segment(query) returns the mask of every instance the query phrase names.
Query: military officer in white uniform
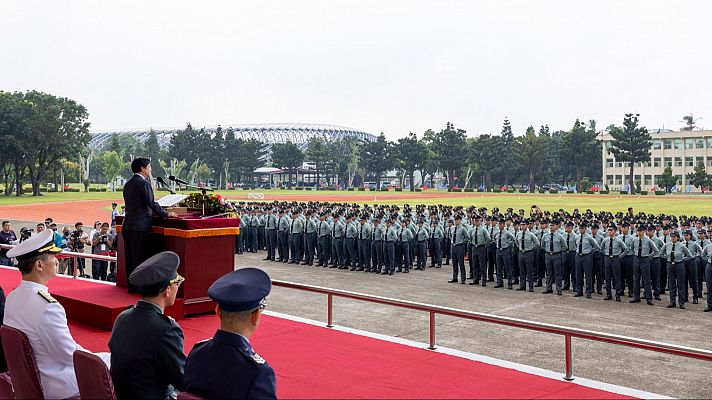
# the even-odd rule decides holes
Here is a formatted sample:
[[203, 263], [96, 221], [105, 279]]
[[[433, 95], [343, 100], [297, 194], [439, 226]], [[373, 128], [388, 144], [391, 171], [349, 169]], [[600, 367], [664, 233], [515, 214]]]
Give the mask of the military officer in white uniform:
[[[47, 281], [56, 276], [58, 261], [54, 255], [62, 250], [55, 246], [53, 230], [46, 230], [19, 244], [8, 252], [8, 256], [17, 258], [22, 278], [21, 284], [7, 296], [4, 324], [22, 331], [27, 336], [35, 354], [43, 392], [45, 398], [66, 398], [78, 396], [79, 392], [73, 365], [73, 353], [77, 350], [84, 350], [73, 338], [68, 328], [65, 310], [48, 292]], [[110, 356], [108, 352], [98, 354], [108, 365]]]

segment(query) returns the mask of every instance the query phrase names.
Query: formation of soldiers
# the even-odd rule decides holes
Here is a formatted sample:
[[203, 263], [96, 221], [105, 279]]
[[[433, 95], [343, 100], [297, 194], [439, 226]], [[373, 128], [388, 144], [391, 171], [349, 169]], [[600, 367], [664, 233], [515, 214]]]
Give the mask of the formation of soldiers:
[[669, 290], [668, 308], [684, 309], [691, 291], [694, 305], [703, 297], [703, 282], [707, 283], [706, 312], [712, 311], [712, 217], [658, 215], [628, 212], [611, 213], [573, 210], [543, 211], [534, 205], [526, 217], [525, 210], [451, 207], [443, 205], [425, 206], [366, 205], [322, 202], [258, 202], [232, 204], [241, 218], [241, 233], [236, 240], [237, 253], [266, 250], [266, 260], [294, 264], [391, 275], [430, 268], [439, 268], [452, 262], [452, 283], [487, 286], [490, 281], [496, 287], [533, 292], [535, 287], [544, 287], [543, 293], [560, 295], [571, 290], [575, 297], [591, 298], [594, 293], [619, 302], [627, 294], [630, 303], [639, 303], [642, 297], [650, 306]]

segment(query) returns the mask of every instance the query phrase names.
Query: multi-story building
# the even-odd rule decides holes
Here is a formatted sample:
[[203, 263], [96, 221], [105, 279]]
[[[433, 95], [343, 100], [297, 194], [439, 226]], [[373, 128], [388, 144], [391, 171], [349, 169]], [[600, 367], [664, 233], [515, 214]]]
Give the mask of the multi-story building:
[[[649, 162], [635, 164], [634, 172], [634, 180], [640, 182], [642, 190], [646, 190], [654, 185], [667, 166], [671, 167], [674, 175], [678, 178], [677, 186], [679, 191], [700, 191], [700, 188], [692, 187], [687, 178], [687, 173], [694, 173], [694, 168], [699, 162], [703, 162], [708, 171], [712, 169], [712, 130], [682, 131], [674, 131], [661, 129], [650, 132], [652, 137], [651, 158]], [[602, 141], [602, 172], [603, 182], [609, 185], [610, 190], [619, 190], [629, 183], [628, 178], [630, 163], [618, 161], [609, 151], [613, 138], [606, 132], [597, 137]]]

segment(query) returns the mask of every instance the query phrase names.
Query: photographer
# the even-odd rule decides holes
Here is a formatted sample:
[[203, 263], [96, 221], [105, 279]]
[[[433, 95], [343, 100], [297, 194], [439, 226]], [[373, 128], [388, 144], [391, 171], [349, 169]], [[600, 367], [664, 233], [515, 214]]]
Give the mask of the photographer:
[[[70, 235], [68, 242], [68, 247], [71, 252], [84, 253], [85, 251], [85, 246], [91, 244], [87, 233], [83, 231], [84, 226], [82, 222], [77, 222], [75, 225], [75, 229]], [[79, 275], [85, 275], [85, 258], [76, 258]], [[73, 275], [75, 266], [73, 260], [68, 271], [68, 274]]]
[[[14, 231], [11, 230], [11, 225], [9, 221], [2, 221], [2, 231], [0, 231], [0, 244], [5, 244], [10, 245], [17, 241], [17, 237]], [[8, 251], [7, 249], [0, 249], [0, 265], [11, 266], [11, 262], [10, 258], [6, 255]]]
[[20, 233], [19, 243], [21, 243], [28, 239], [32, 236], [33, 231], [34, 230], [26, 227], [22, 227], [24, 228], [21, 228]]
[[[92, 242], [92, 254], [101, 254], [105, 255], [109, 253], [110, 249], [113, 247], [114, 237], [109, 231], [110, 225], [106, 221], [100, 225], [100, 230], [93, 235]], [[107, 277], [108, 261], [92, 260], [92, 279], [106, 281]]]

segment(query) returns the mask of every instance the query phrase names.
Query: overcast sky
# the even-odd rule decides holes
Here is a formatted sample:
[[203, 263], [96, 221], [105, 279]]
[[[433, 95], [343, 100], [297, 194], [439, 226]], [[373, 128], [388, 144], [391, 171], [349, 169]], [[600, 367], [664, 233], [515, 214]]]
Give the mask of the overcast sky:
[[691, 112], [704, 118], [699, 124], [712, 128], [712, 1], [450, 1], [379, 0], [191, 1], [48, 1], [0, 0], [0, 90], [38, 90], [75, 99], [87, 107], [93, 129], [179, 127], [190, 121], [195, 126], [282, 122], [322, 123], [347, 126], [396, 139], [412, 131], [419, 134], [429, 128], [440, 130], [448, 120], [468, 131], [468, 135], [500, 132], [503, 118], [509, 117], [516, 134], [522, 134], [528, 125], [548, 124], [552, 130], [569, 129], [576, 118], [597, 120], [599, 130], [611, 123], [621, 124], [625, 112], [638, 112], [647, 128], [679, 128], [682, 115]]

